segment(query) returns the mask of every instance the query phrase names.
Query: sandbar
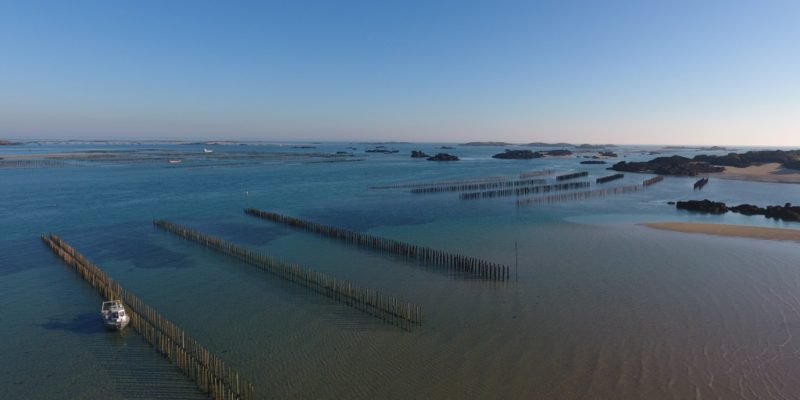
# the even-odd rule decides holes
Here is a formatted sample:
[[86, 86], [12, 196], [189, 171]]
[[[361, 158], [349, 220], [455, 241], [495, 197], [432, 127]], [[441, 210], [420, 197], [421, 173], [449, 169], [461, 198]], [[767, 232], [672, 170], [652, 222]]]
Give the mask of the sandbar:
[[793, 229], [773, 228], [742, 225], [690, 222], [652, 222], [641, 224], [653, 228], [688, 233], [697, 233], [724, 236], [749, 238], [767, 240], [774, 240], [795, 241], [800, 242], [800, 230]]
[[730, 167], [725, 167], [724, 171], [720, 173], [710, 174], [710, 176], [721, 179], [744, 180], [762, 182], [785, 183], [800, 183], [800, 171], [796, 170], [782, 168], [779, 163], [767, 163], [765, 164], [752, 166], [744, 168]]

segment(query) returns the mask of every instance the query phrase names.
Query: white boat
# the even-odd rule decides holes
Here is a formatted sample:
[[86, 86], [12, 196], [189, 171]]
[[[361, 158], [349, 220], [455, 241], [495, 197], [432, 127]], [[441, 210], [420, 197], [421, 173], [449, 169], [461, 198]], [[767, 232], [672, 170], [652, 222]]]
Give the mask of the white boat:
[[167, 161], [171, 164], [177, 164], [182, 162], [182, 160], [173, 160], [171, 159]]
[[130, 322], [130, 317], [125, 310], [120, 300], [104, 301], [101, 307], [101, 316], [105, 327], [110, 329], [121, 330], [125, 328]]
[[207, 154], [212, 153], [213, 153], [213, 150], [212, 150], [205, 148], [204, 147], [203, 152]]

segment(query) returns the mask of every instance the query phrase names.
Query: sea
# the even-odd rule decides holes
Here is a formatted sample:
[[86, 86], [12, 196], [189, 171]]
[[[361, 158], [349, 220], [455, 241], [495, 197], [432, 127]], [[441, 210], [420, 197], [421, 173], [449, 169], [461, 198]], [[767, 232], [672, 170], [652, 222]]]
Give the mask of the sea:
[[[10, 399], [199, 399], [207, 397], [131, 328], [121, 332], [104, 330], [99, 320], [100, 296], [41, 242], [40, 235], [55, 232], [131, 292], [197, 339], [254, 385], [258, 399], [800, 399], [800, 249], [798, 243], [659, 231], [640, 224], [655, 221], [695, 221], [800, 229], [800, 224], [738, 214], [708, 215], [677, 210], [669, 201], [700, 199], [765, 206], [800, 201], [800, 185], [712, 179], [700, 192], [692, 188], [697, 177], [669, 177], [643, 191], [570, 201], [517, 205], [515, 196], [461, 201], [458, 192], [415, 194], [404, 188], [379, 189], [374, 186], [498, 176], [516, 179], [522, 171], [554, 170], [554, 175], [588, 170], [591, 186], [617, 160], [642, 161], [661, 155], [723, 154], [727, 152], [653, 146], [608, 147], [620, 156], [604, 165], [582, 165], [576, 156], [507, 161], [490, 157], [506, 147], [426, 143], [292, 143], [182, 144], [168, 143], [35, 142], [0, 148], [0, 340], [0, 397]], [[154, 228], [153, 219], [167, 219], [250, 248], [421, 305], [423, 324], [406, 330], [212, 250]], [[465, 278], [407, 260], [246, 215], [247, 206], [509, 265], [509, 280], [502, 282]], [[118, 160], [64, 157], [63, 163], [1, 166], [10, 156], [51, 154], [128, 154]], [[456, 154], [460, 161], [436, 162], [410, 158], [411, 150]], [[638, 184], [654, 175], [629, 173], [602, 188]], [[381, 145], [398, 153], [364, 152]]]

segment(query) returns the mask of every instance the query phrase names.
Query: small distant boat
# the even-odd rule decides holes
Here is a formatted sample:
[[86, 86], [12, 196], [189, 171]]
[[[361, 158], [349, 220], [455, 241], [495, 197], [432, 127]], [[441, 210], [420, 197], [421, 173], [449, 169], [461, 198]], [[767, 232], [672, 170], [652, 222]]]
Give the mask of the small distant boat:
[[171, 164], [177, 164], [182, 162], [182, 160], [173, 160], [171, 159], [167, 161]]
[[124, 329], [130, 322], [130, 317], [126, 312], [120, 300], [104, 301], [101, 307], [101, 316], [105, 327], [109, 329], [120, 330]]
[[212, 150], [205, 148], [204, 147], [203, 152], [207, 154], [212, 153], [213, 153], [213, 150]]

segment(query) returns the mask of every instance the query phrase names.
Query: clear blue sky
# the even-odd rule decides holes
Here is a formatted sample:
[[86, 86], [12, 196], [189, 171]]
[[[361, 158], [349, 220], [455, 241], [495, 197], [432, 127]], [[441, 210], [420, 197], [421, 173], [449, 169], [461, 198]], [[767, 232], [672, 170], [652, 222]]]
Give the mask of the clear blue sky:
[[646, 143], [800, 145], [800, 1], [537, 1], [507, 2], [362, 1], [213, 2], [164, 0], [127, 2], [115, 1], [0, 2], [0, 138], [192, 138], [288, 140], [407, 140], [452, 141], [478, 140]]

